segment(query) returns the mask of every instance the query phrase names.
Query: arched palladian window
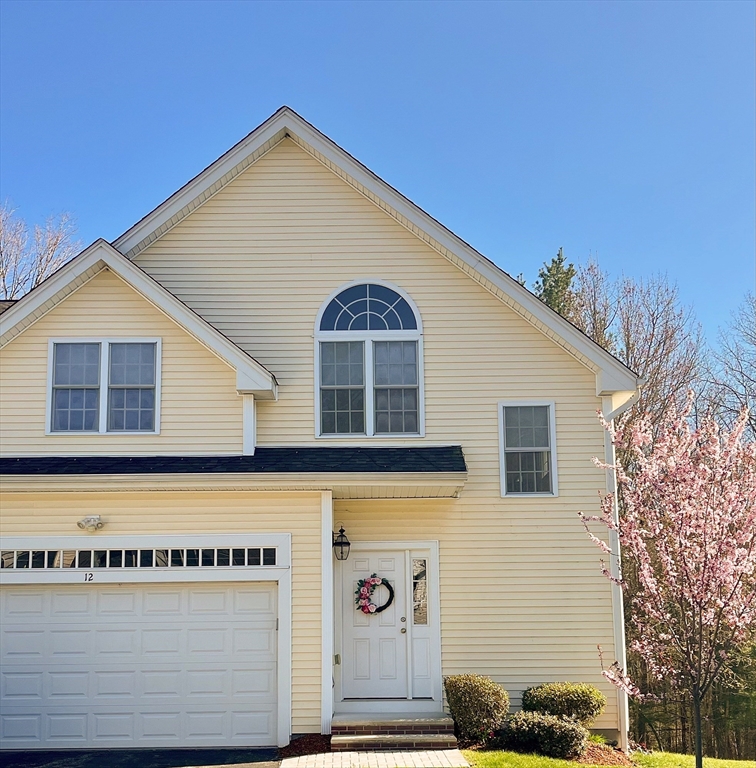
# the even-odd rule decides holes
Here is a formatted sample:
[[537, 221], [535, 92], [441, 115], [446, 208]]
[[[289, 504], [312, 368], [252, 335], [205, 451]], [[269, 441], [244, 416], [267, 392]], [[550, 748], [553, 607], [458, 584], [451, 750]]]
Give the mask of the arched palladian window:
[[318, 433], [323, 436], [332, 435], [422, 435], [422, 340], [419, 316], [410, 299], [395, 288], [382, 283], [372, 282], [349, 285], [326, 302], [320, 313], [317, 325], [318, 410]]

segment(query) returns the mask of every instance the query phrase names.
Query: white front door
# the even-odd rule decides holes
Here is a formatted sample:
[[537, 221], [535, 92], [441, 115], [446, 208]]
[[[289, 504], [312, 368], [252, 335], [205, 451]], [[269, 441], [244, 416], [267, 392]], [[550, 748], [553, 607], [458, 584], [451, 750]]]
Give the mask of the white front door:
[[[392, 700], [392, 709], [405, 712], [420, 711], [441, 711], [443, 698], [441, 673], [440, 606], [438, 587], [438, 546], [436, 542], [353, 542], [351, 555], [347, 561], [339, 563], [336, 572], [337, 615], [336, 662], [334, 679], [337, 711], [383, 711], [386, 700]], [[382, 612], [364, 614], [355, 603], [358, 582], [373, 575], [387, 579], [394, 592], [393, 602]], [[389, 598], [389, 591], [382, 585], [375, 589], [372, 599], [377, 606], [383, 606]]]
[[[404, 699], [409, 697], [407, 626], [407, 583], [405, 550], [354, 553], [342, 566], [342, 582], [343, 648], [342, 675], [343, 697], [347, 699]], [[358, 582], [374, 574], [388, 580], [394, 591], [394, 601], [382, 612], [371, 614], [364, 614], [355, 603]], [[389, 600], [389, 590], [382, 585], [375, 588], [371, 599], [379, 608]]]

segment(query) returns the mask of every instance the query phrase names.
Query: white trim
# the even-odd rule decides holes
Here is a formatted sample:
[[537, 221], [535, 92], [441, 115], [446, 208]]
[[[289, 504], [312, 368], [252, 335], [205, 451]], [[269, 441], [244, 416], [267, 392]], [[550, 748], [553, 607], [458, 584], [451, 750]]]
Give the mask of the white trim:
[[[435, 540], [405, 540], [401, 541], [389, 541], [351, 542], [350, 558], [357, 552], [397, 550], [409, 553], [410, 557], [428, 555], [429, 626], [431, 631], [431, 666], [433, 678], [432, 685], [433, 699], [411, 699], [412, 685], [408, 688], [409, 695], [408, 699], [374, 700], [344, 700], [341, 693], [341, 674], [335, 674], [334, 699], [334, 711], [338, 713], [385, 712], [387, 707], [396, 712], [443, 712], [443, 697], [440, 579], [439, 541]], [[344, 664], [342, 643], [344, 618], [341, 606], [342, 564], [338, 563], [334, 571], [333, 590], [335, 651], [341, 655], [341, 664]], [[411, 663], [410, 635], [408, 639], [408, 668]], [[411, 583], [411, 569], [405, 576]]]
[[[379, 278], [360, 278], [348, 282], [331, 292], [321, 305], [316, 316], [314, 335], [314, 434], [317, 439], [332, 440], [401, 440], [425, 437], [425, 404], [423, 327], [419, 309], [409, 294], [396, 284]], [[363, 342], [365, 409], [365, 432], [357, 434], [321, 434], [320, 351], [322, 342], [346, 342]], [[417, 342], [418, 408], [418, 433], [374, 433], [375, 410], [374, 403], [374, 376], [373, 345], [374, 341], [413, 341]], [[377, 331], [320, 331], [320, 325], [323, 313], [333, 299], [352, 286], [376, 284], [394, 291], [404, 298], [414, 313], [418, 329]]]
[[429, 492], [420, 496], [424, 498], [456, 498], [467, 480], [467, 472], [419, 473], [195, 473], [188, 474], [170, 473], [149, 475], [125, 474], [83, 475], [1, 475], [3, 489], [17, 493], [54, 491], [63, 492], [112, 491], [115, 486], [122, 492], [165, 489], [200, 490], [240, 489], [300, 491], [304, 492], [341, 489], [384, 488], [380, 498], [385, 498], [385, 488], [396, 488], [402, 491], [400, 498], [407, 498], [407, 493], [413, 489], [424, 489]]
[[577, 358], [583, 357], [595, 366], [597, 397], [616, 391], [636, 390], [639, 385], [638, 377], [618, 360], [538, 299], [509, 275], [381, 179], [290, 108], [284, 106], [216, 161], [113, 242], [121, 251], [130, 253], [164, 225], [174, 225], [189, 212], [184, 210], [194, 201], [212, 190], [213, 194], [234, 178], [236, 167], [280, 137], [291, 135], [311, 149], [325, 165], [331, 164], [349, 177], [369, 200], [371, 196], [384, 203], [389, 213], [400, 220], [411, 232], [413, 227], [433, 241], [428, 243], [446, 257], [450, 255], [465, 264], [478, 282], [489, 283], [515, 303], [513, 308], [536, 327], [540, 324], [554, 332]]
[[[547, 498], [558, 497], [558, 474], [556, 428], [556, 413], [555, 400], [534, 399], [532, 400], [501, 400], [497, 402], [498, 414], [498, 430], [500, 477], [500, 493], [502, 497], [531, 498]], [[523, 406], [548, 406], [549, 412], [550, 457], [552, 472], [552, 491], [548, 493], [506, 493], [506, 465], [504, 431], [504, 407], [521, 407]]]
[[[290, 742], [292, 715], [292, 686], [291, 682], [292, 652], [291, 534], [228, 534], [155, 536], [52, 536], [6, 537], [0, 538], [0, 548], [40, 550], [90, 548], [100, 547], [104, 549], [166, 546], [191, 547], [234, 545], [241, 546], [277, 546], [277, 565], [232, 570], [220, 568], [199, 569], [189, 572], [176, 569], [91, 569], [94, 577], [89, 583], [127, 583], [210, 582], [274, 581], [278, 583], [277, 684], [277, 745], [284, 746]], [[83, 569], [1, 569], [0, 583], [9, 585], [14, 584], [76, 583], [84, 581]]]
[[256, 446], [256, 406], [254, 394], [245, 392], [242, 396], [243, 420], [243, 440], [242, 455], [254, 455]]
[[[623, 590], [615, 580], [610, 583], [612, 602], [612, 616], [615, 653], [615, 658], [623, 670], [627, 670], [627, 661]], [[613, 468], [616, 463], [615, 450], [611, 435], [608, 431], [604, 430], [605, 463], [609, 466], [606, 470], [606, 487], [607, 493], [613, 494], [612, 515], [615, 523], [619, 524], [619, 512], [617, 496], [617, 483], [616, 472]], [[629, 745], [629, 704], [627, 694], [618, 688], [617, 693], [619, 741], [621, 750], [628, 751]], [[610, 572], [614, 579], [619, 579], [621, 575], [621, 547], [617, 530], [609, 530], [609, 544], [611, 552], [609, 556]], [[604, 398], [604, 412], [608, 413], [611, 406], [610, 398]]]
[[322, 612], [321, 623], [321, 734], [330, 735], [334, 706], [333, 679], [334, 657], [334, 588], [333, 547], [333, 500], [331, 491], [324, 491], [321, 496], [321, 608]]
[[0, 316], [0, 335], [2, 347], [41, 317], [67, 296], [66, 289], [89, 270], [106, 267], [164, 314], [176, 323], [217, 357], [235, 370], [237, 374], [236, 388], [241, 393], [252, 393], [261, 399], [273, 400], [277, 398], [277, 382], [270, 372], [114, 248], [103, 240], [98, 240], [11, 307]]
[[[160, 435], [162, 360], [162, 339], [158, 337], [53, 337], [48, 340], [47, 393], [45, 435], [55, 437], [65, 436], [102, 435]], [[137, 431], [117, 430], [108, 430], [107, 425], [109, 394], [109, 368], [110, 346], [115, 343], [143, 343], [155, 345], [155, 398], [154, 429]], [[56, 344], [88, 344], [100, 345], [99, 409], [98, 430], [52, 430], [52, 401], [54, 366], [54, 348]]]

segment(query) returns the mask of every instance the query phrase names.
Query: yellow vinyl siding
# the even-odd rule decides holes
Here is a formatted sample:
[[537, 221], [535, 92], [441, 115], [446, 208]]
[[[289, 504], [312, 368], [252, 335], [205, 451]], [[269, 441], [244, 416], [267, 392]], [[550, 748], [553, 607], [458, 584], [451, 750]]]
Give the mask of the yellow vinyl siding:
[[[0, 352], [0, 448], [5, 455], [53, 454], [84, 455], [241, 453], [242, 440], [242, 398], [236, 394], [235, 372], [106, 268], [35, 323]], [[162, 339], [161, 416], [161, 434], [119, 434], [67, 433], [45, 434], [48, 366], [48, 339], [61, 338], [137, 337]]]
[[7, 493], [2, 496], [2, 534], [8, 536], [79, 535], [75, 522], [87, 514], [99, 514], [105, 522], [107, 535], [233, 533], [292, 533], [292, 699], [293, 733], [320, 731], [321, 590], [320, 522], [321, 514], [321, 497], [319, 493], [182, 492], [165, 491], [161, 492], [101, 493]]
[[[600, 642], [609, 661], [614, 659], [611, 590], [598, 571], [599, 553], [586, 537], [576, 512], [597, 510], [597, 491], [605, 490], [605, 475], [591, 464], [591, 456], [603, 456], [603, 432], [596, 418], [595, 374], [296, 145], [285, 140], [143, 252], [136, 263], [276, 374], [280, 401], [258, 404], [258, 444], [462, 444], [470, 477], [458, 501], [336, 501], [335, 519], [343, 521], [352, 540], [439, 539], [441, 552], [443, 674], [471, 671], [487, 673], [507, 686], [516, 705], [526, 685], [557, 679], [585, 680], [601, 686], [610, 702], [597, 727], [617, 728], [617, 694], [602, 680], [596, 646]], [[327, 296], [348, 281], [373, 277], [388, 280], [408, 292], [419, 308], [424, 329], [425, 439], [316, 439], [314, 418], [314, 320]], [[500, 497], [498, 401], [544, 399], [555, 401], [559, 484], [559, 498]]]

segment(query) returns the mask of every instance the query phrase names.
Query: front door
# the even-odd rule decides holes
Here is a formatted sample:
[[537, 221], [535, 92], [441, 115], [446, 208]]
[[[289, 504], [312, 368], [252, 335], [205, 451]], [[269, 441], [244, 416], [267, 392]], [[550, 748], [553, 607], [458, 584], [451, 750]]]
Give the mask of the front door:
[[[375, 551], [354, 552], [348, 560], [341, 564], [342, 636], [342, 695], [344, 699], [410, 699], [410, 684], [408, 668], [407, 559], [405, 550], [381, 550]], [[382, 612], [370, 614], [363, 613], [354, 602], [359, 580], [369, 578], [373, 573], [388, 580], [394, 591], [394, 601]], [[381, 584], [373, 592], [371, 601], [379, 607], [386, 603], [391, 593]]]
[[[355, 542], [348, 561], [338, 563], [336, 571], [336, 611], [337, 629], [334, 683], [337, 712], [385, 711], [385, 700], [392, 700], [392, 710], [406, 712], [441, 711], [443, 698], [441, 671], [440, 610], [438, 590], [438, 547], [437, 542]], [[394, 593], [393, 601], [384, 611], [364, 614], [354, 602], [359, 580], [369, 578], [372, 574], [387, 579]], [[371, 600], [379, 607], [385, 605], [389, 597], [389, 591], [382, 585], [375, 589]]]

